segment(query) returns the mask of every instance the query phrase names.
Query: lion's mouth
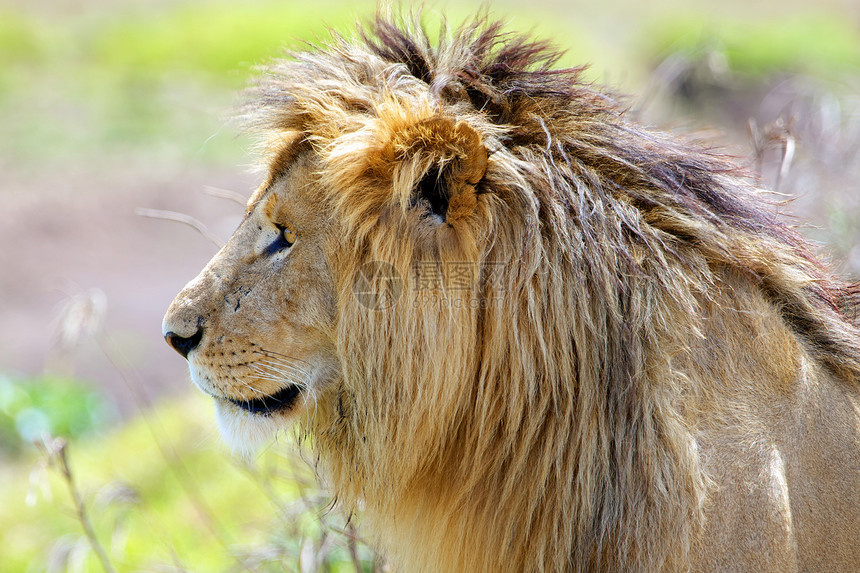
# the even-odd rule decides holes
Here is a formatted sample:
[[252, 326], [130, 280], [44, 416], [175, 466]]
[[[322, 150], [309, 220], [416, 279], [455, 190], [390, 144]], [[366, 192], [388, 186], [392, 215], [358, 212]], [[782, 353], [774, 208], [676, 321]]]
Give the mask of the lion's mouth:
[[240, 400], [228, 398], [231, 403], [251, 413], [256, 414], [264, 415], [288, 408], [294, 404], [300, 393], [300, 386], [291, 384], [271, 395], [253, 399], [242, 399]]

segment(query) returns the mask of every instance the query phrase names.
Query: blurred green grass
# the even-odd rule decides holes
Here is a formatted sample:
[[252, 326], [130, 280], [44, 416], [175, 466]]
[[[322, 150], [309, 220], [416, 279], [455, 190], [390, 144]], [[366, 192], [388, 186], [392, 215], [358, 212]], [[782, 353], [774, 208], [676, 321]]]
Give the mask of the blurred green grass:
[[247, 82], [253, 66], [305, 41], [316, 41], [327, 37], [327, 24], [345, 29], [352, 20], [352, 5], [338, 0], [304, 5], [269, 2], [238, 4], [212, 2], [155, 8], [110, 9], [69, 16], [61, 22], [49, 16], [5, 8], [0, 18], [0, 162], [13, 163], [51, 161], [61, 165], [84, 160], [98, 162], [100, 157], [125, 151], [150, 153], [154, 159], [221, 163], [240, 154], [244, 142], [235, 140], [235, 133], [221, 130], [239, 89]]
[[[329, 0], [300, 4], [261, 0], [239, 4], [213, 0], [199, 2], [125, 8], [109, 5], [60, 18], [7, 7], [0, 14], [0, 164], [40, 164], [47, 160], [61, 165], [144, 151], [154, 160], [222, 164], [243, 155], [247, 144], [226, 124], [239, 89], [247, 83], [253, 67], [305, 42], [324, 42], [331, 27], [349, 33], [355, 18], [371, 18], [376, 4]], [[656, 16], [633, 32], [634, 40], [604, 38], [568, 13], [555, 16], [549, 5], [510, 9], [502, 4], [493, 12], [501, 17], [511, 14], [516, 29], [527, 30], [540, 22], [536, 33], [554, 39], [562, 48], [571, 49], [562, 64], [594, 63], [591, 78], [602, 81], [623, 57], [625, 69], [648, 70], [672, 50], [694, 52], [705, 44], [722, 47], [734, 71], [762, 75], [776, 72], [828, 73], [860, 66], [860, 30], [837, 13], [783, 14], [769, 19], [745, 19], [741, 16], [713, 20], [691, 12]], [[451, 22], [460, 23], [478, 8], [452, 2], [444, 10]], [[426, 10], [426, 21], [436, 21], [441, 9]]]
[[843, 15], [830, 12], [812, 12], [807, 14], [785, 13], [766, 20], [747, 20], [739, 18], [706, 19], [694, 14], [665, 19], [655, 25], [646, 49], [652, 53], [695, 52], [703, 48], [719, 50], [725, 54], [729, 68], [734, 72], [756, 76], [764, 76], [779, 73], [804, 74], [825, 77], [844, 72], [857, 72], [860, 67], [860, 27]]
[[0, 456], [14, 456], [20, 454], [25, 447], [45, 434], [84, 438], [95, 434], [117, 418], [105, 398], [96, 390], [72, 379], [49, 376], [18, 380], [0, 374]]
[[[295, 571], [315, 551], [326, 558], [326, 571], [356, 571], [340, 537], [333, 547], [321, 548], [323, 536], [338, 536], [324, 524], [331, 523], [335, 530], [344, 526], [346, 519], [328, 509], [329, 500], [315, 489], [313, 472], [285, 442], [270, 446], [251, 466], [232, 458], [216, 441], [210, 402], [197, 394], [157, 408], [103, 437], [72, 441], [69, 450], [70, 465], [98, 537], [117, 571]], [[42, 463], [46, 460], [32, 452], [13, 463], [5, 463], [0, 473], [0, 542], [4, 572], [29, 572], [55, 570], [102, 571], [84, 536], [66, 485], [58, 472]], [[373, 552], [365, 546], [358, 547], [364, 569], [372, 570]]]
[[324, 23], [320, 18], [320, 9], [317, 3], [288, 4], [284, 3], [242, 4], [214, 2], [201, 7], [197, 5], [181, 6], [163, 14], [146, 13], [139, 18], [122, 18], [111, 23], [93, 43], [94, 62], [101, 67], [115, 71], [130, 71], [135, 74], [160, 74], [168, 70], [213, 74], [235, 87], [241, 87], [245, 80], [244, 74], [236, 74], [237, 69], [245, 72], [252, 66], [266, 60], [286, 48], [294, 47], [304, 41], [313, 41], [317, 35], [323, 40], [328, 36], [325, 26], [341, 29], [348, 28], [352, 21], [352, 11], [348, 3], [330, 4], [323, 12], [327, 17]]

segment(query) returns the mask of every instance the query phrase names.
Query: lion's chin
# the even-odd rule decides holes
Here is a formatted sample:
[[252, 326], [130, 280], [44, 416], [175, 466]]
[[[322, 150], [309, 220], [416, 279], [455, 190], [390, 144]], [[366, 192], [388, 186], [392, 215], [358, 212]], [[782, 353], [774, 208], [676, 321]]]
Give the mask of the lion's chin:
[[270, 443], [278, 431], [289, 426], [294, 416], [287, 412], [278, 411], [263, 415], [250, 412], [238, 406], [230, 400], [215, 398], [216, 418], [220, 432], [224, 440], [230, 447], [234, 455], [248, 459], [252, 459], [260, 449]]

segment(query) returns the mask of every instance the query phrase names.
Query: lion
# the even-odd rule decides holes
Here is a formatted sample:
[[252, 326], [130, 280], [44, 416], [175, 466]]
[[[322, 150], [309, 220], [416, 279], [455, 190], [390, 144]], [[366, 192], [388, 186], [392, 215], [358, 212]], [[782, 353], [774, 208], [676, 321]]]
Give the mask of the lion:
[[323, 479], [346, 512], [361, 511], [363, 523], [401, 571], [855, 571], [860, 561], [860, 333], [856, 319], [858, 288], [834, 276], [733, 159], [701, 145], [636, 124], [607, 91], [584, 82], [581, 69], [554, 69], [559, 54], [549, 44], [511, 33], [485, 17], [441, 34], [437, 43], [414, 20], [379, 17], [356, 34], [272, 63], [251, 90], [244, 116], [261, 141], [266, 180], [250, 197], [244, 219], [231, 239], [173, 301], [163, 322], [164, 337], [188, 362], [193, 382], [214, 400], [222, 434], [238, 449], [252, 451], [280, 430], [292, 426], [314, 451]]

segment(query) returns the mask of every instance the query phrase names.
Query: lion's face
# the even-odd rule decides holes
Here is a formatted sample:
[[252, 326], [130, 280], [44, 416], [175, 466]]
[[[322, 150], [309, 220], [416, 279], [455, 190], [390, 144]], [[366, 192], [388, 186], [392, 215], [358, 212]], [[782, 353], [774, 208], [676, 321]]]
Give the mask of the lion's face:
[[320, 190], [314, 179], [313, 157], [307, 152], [292, 162], [282, 175], [273, 178], [250, 198], [246, 217], [227, 244], [173, 301], [164, 318], [163, 331], [168, 342], [188, 360], [192, 379], [201, 390], [214, 398], [223, 435], [238, 449], [251, 449], [286, 423], [312, 408], [319, 395], [337, 378], [339, 369], [334, 351], [335, 297], [326, 248], [334, 238], [319, 200]]
[[[381, 103], [377, 115], [326, 141], [305, 126], [278, 132], [267, 148], [269, 180], [250, 198], [246, 217], [224, 248], [176, 298], [166, 313], [162, 329], [167, 342], [188, 360], [193, 381], [216, 401], [221, 431], [237, 450], [251, 451], [278, 430], [305, 413], [310, 420], [343, 416], [341, 398], [333, 411], [331, 397], [343, 386], [350, 400], [362, 403], [356, 410], [369, 413], [373, 402], [385, 411], [401, 390], [396, 387], [427, 378], [398, 370], [417, 365], [412, 347], [428, 348], [428, 332], [451, 338], [454, 331], [474, 332], [476, 313], [471, 305], [419, 307], [405, 304], [406, 292], [424, 295], [415, 271], [430, 264], [447, 283], [465, 264], [470, 283], [463, 285], [438, 285], [445, 303], [470, 301], [476, 288], [478, 253], [488, 236], [492, 198], [475, 191], [487, 168], [489, 159], [480, 134], [465, 121], [456, 121], [419, 102]], [[464, 352], [449, 355], [450, 367], [460, 373], [471, 363]], [[386, 367], [371, 348], [403, 353]], [[390, 306], [396, 293], [402, 300], [397, 308]], [[384, 338], [374, 346], [373, 337]]]

